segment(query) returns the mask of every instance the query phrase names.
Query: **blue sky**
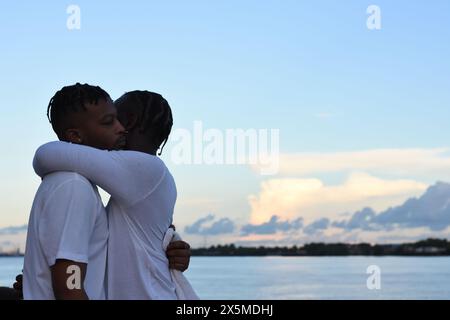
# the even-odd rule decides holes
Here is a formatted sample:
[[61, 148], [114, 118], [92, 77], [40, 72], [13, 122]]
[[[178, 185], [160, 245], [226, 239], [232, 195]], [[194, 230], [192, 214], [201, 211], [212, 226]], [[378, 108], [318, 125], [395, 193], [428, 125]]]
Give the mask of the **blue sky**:
[[[51, 96], [64, 85], [80, 82], [101, 85], [115, 99], [128, 90], [145, 89], [163, 93], [173, 108], [176, 128], [192, 128], [194, 120], [201, 120], [206, 128], [243, 128], [280, 129], [280, 150], [283, 155], [302, 158], [301, 153], [314, 153], [313, 160], [327, 153], [331, 162], [339, 153], [347, 153], [347, 159], [354, 159], [354, 153], [375, 150], [397, 150], [396, 156], [376, 169], [350, 162], [346, 168], [309, 171], [282, 170], [277, 177], [262, 177], [246, 166], [174, 165], [170, 160], [170, 143], [164, 156], [176, 179], [180, 196], [174, 221], [182, 228], [212, 213], [218, 218], [229, 218], [239, 225], [269, 221], [271, 214], [261, 214], [267, 194], [280, 187], [273, 180], [280, 180], [290, 193], [319, 181], [328, 188], [351, 185], [347, 181], [374, 183], [366, 175], [397, 186], [392, 193], [361, 198], [347, 209], [330, 202], [326, 210], [319, 204], [308, 207], [297, 204], [291, 207], [282, 203], [272, 211], [284, 219], [292, 219], [309, 215], [313, 221], [328, 216], [329, 212], [355, 212], [367, 206], [381, 211], [424, 193], [427, 187], [440, 180], [450, 181], [450, 175], [446, 173], [448, 150], [438, 155], [425, 156], [407, 173], [401, 168], [407, 166], [411, 148], [425, 151], [449, 147], [450, 89], [450, 4], [447, 0], [429, 2], [423, 1], [291, 1], [131, 1], [26, 2], [2, 4], [0, 12], [0, 33], [2, 41], [0, 55], [1, 108], [4, 120], [0, 130], [4, 140], [1, 164], [0, 227], [14, 226], [26, 223], [33, 196], [39, 182], [31, 167], [32, 156], [39, 145], [55, 138], [45, 116], [46, 107]], [[369, 30], [366, 26], [368, 5], [378, 5], [381, 10], [382, 30]], [[81, 30], [66, 29], [67, 8], [72, 3], [81, 8]], [[212, 239], [217, 242], [240, 239], [236, 234]], [[377, 159], [382, 159], [385, 151], [377, 151]], [[379, 188], [390, 189], [381, 183]]]

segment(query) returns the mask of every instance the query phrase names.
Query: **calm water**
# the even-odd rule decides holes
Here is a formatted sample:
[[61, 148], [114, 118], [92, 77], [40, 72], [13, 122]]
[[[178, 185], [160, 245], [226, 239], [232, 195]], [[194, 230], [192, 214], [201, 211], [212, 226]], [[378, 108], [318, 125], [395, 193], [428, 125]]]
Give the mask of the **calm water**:
[[[192, 257], [190, 269], [185, 273], [202, 299], [353, 299], [450, 299], [450, 257], [293, 257]], [[11, 285], [15, 276], [22, 268], [23, 258], [0, 258], [0, 285], [7, 286]], [[380, 268], [381, 274], [380, 281], [382, 287], [378, 290], [368, 290], [367, 285], [367, 279], [370, 275], [365, 272], [370, 265], [376, 265]]]

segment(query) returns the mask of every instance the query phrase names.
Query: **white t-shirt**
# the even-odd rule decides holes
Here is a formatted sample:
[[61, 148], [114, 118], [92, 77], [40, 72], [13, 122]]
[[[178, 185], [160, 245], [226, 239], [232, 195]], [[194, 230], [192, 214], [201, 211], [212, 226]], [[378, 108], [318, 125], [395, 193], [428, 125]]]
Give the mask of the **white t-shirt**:
[[107, 208], [109, 228], [107, 274], [107, 299], [176, 299], [175, 286], [171, 277], [163, 244], [164, 235], [172, 222], [174, 208], [177, 194], [174, 179], [163, 162], [158, 157], [136, 151], [107, 151], [58, 141], [45, 144], [37, 150], [34, 161], [34, 167], [37, 174], [42, 176], [49, 172], [61, 170], [78, 172], [111, 194], [111, 198]]
[[40, 300], [55, 299], [53, 291], [50, 267], [55, 264], [56, 259], [64, 259], [87, 264], [87, 269], [84, 284], [86, 293], [90, 299], [105, 299], [105, 282], [108, 233], [107, 216], [96, 187], [91, 184], [85, 177], [73, 172], [55, 172], [44, 177], [35, 197], [29, 219], [24, 262], [23, 278], [23, 291], [24, 299], [36, 299]]

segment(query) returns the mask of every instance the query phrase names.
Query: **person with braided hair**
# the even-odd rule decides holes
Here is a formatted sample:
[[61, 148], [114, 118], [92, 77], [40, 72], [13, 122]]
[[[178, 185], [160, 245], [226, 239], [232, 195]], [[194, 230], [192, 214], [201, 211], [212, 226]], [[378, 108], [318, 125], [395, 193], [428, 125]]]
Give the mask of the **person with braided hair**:
[[137, 90], [126, 93], [114, 102], [117, 109], [119, 121], [127, 128], [127, 149], [132, 150], [145, 152], [155, 156], [159, 148], [159, 155], [161, 155], [164, 147], [168, 139], [173, 123], [172, 113], [169, 104], [160, 94], [147, 91], [141, 91]]
[[[125, 109], [127, 95], [123, 100], [120, 116], [128, 131], [119, 120], [117, 110], [108, 94], [99, 87], [79, 83], [63, 88], [51, 99], [47, 111], [47, 116], [60, 141], [52, 142], [41, 146], [35, 154], [34, 169], [43, 179], [35, 198], [30, 216], [24, 264], [23, 294], [25, 299], [116, 299], [176, 299], [175, 287], [171, 281], [169, 267], [183, 271], [188, 267], [190, 253], [188, 244], [182, 241], [175, 242], [165, 249], [161, 249], [161, 234], [165, 234], [171, 225], [176, 193], [174, 181], [163, 162], [155, 156], [158, 142], [163, 136], [166, 142], [172, 123], [170, 108], [159, 95], [148, 93], [144, 96], [155, 98], [151, 101], [139, 98], [143, 107]], [[102, 187], [112, 196], [107, 207], [108, 218], [95, 185]], [[148, 240], [150, 248], [145, 254], [136, 242], [137, 237]], [[156, 237], [145, 239], [145, 231], [155, 233]], [[137, 151], [118, 151], [126, 147]], [[158, 127], [162, 134], [155, 132]], [[126, 139], [127, 132], [131, 139]]]

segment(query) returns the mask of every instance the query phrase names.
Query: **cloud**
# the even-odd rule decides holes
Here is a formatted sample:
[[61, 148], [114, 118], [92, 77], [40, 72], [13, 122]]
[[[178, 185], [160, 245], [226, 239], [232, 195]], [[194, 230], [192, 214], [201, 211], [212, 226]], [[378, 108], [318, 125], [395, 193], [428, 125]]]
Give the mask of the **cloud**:
[[370, 208], [366, 208], [353, 214], [350, 220], [346, 221], [334, 222], [332, 226], [349, 230], [357, 229], [368, 230], [391, 230], [395, 228], [417, 228], [426, 227], [433, 231], [441, 231], [450, 226], [450, 184], [439, 182], [428, 188], [424, 194], [418, 198], [411, 198], [406, 201], [402, 205], [390, 208], [377, 214]]
[[204, 224], [213, 221], [216, 217], [210, 213], [208, 216], [201, 218], [195, 222], [190, 226], [185, 226], [185, 232], [189, 234], [206, 235], [217, 235], [231, 233], [235, 230], [235, 225], [233, 221], [227, 218], [223, 218], [215, 222], [208, 226], [204, 226]]
[[230, 233], [234, 232], [235, 226], [234, 222], [227, 218], [223, 218], [215, 222], [208, 228], [203, 229], [202, 231], [204, 235], [216, 235]]
[[306, 226], [303, 230], [304, 233], [310, 235], [311, 235], [324, 230], [327, 229], [330, 224], [330, 220], [327, 218], [323, 218], [319, 219]]
[[274, 234], [280, 231], [282, 232], [286, 232], [290, 230], [296, 230], [301, 228], [303, 224], [303, 218], [297, 218], [291, 222], [287, 221], [280, 221], [278, 216], [272, 216], [269, 221], [261, 224], [250, 224], [244, 225], [241, 229], [241, 234], [245, 236], [251, 234]]
[[373, 209], [367, 207], [359, 211], [355, 212], [351, 218], [347, 221], [334, 221], [331, 226], [348, 230], [361, 229], [370, 231], [379, 229], [372, 224], [372, 219], [377, 215]]
[[426, 184], [412, 180], [401, 179], [393, 180], [385, 180], [361, 172], [351, 174], [344, 183], [340, 185], [328, 186], [318, 179], [287, 178], [271, 179], [262, 182], [260, 191], [258, 195], [250, 195], [248, 199], [251, 209], [251, 223], [258, 224], [265, 222], [275, 215], [283, 219], [291, 219], [301, 215], [307, 222], [311, 222], [320, 217], [327, 217], [331, 220], [337, 220], [343, 212], [353, 212], [369, 205], [376, 210], [383, 210], [391, 206], [401, 203], [410, 197], [420, 195], [427, 188]]
[[[369, 207], [357, 210], [346, 219], [342, 219], [342, 215], [334, 214], [337, 219], [332, 219], [328, 216], [310, 216], [310, 221], [305, 225], [304, 219], [297, 214], [291, 219], [284, 218], [280, 215], [273, 215], [267, 220], [261, 223], [252, 223], [243, 225], [240, 229], [240, 234], [230, 234], [228, 238], [224, 236], [219, 239], [224, 243], [236, 243], [258, 245], [289, 245], [316, 242], [339, 242], [354, 243], [358, 242], [381, 243], [403, 242], [431, 237], [438, 237], [447, 238], [450, 233], [450, 183], [439, 182], [426, 188], [416, 197], [410, 197], [402, 201], [400, 205], [392, 206], [387, 209], [377, 211]], [[229, 219], [222, 219], [215, 222], [214, 215], [209, 215], [200, 219], [187, 229], [198, 234], [219, 234], [218, 230], [224, 230], [223, 226], [234, 225]], [[284, 181], [278, 181], [275, 186], [280, 187], [280, 191], [286, 198], [288, 202], [296, 203], [296, 197], [289, 197], [289, 188], [285, 188]], [[379, 181], [366, 176], [368, 182], [379, 182], [383, 195], [396, 185], [383, 185], [386, 181]], [[326, 191], [346, 202], [345, 193], [338, 188]], [[305, 185], [314, 187], [313, 183], [296, 186], [295, 191], [310, 191], [314, 188], [300, 188]], [[368, 186], [366, 190], [362, 184], [360, 187], [366, 195], [378, 194]], [[321, 184], [317, 184], [317, 190], [327, 189]], [[321, 195], [325, 200], [330, 198], [329, 194]], [[208, 222], [211, 227], [204, 227]], [[356, 181], [365, 181], [357, 178]]]
[[18, 226], [13, 226], [2, 228], [0, 228], [0, 235], [7, 235], [16, 234], [24, 232], [28, 232], [27, 231], [28, 226], [25, 224], [26, 225]]
[[186, 226], [185, 228], [185, 232], [191, 234], [200, 234], [201, 232], [201, 227], [204, 223], [209, 221], [214, 220], [214, 215], [210, 214], [207, 216], [199, 219], [190, 226]]
[[[450, 161], [449, 148], [443, 148], [421, 149], [417, 148], [415, 149], [380, 149], [345, 152], [321, 153], [300, 153], [284, 154], [280, 155], [279, 169], [279, 173], [285, 175], [311, 175], [311, 174], [348, 171], [366, 171], [375, 174], [388, 174], [412, 176], [432, 173], [438, 176], [437, 178], [442, 178], [442, 172], [450, 169]], [[257, 164], [251, 167], [258, 172], [261, 168]]]
[[439, 182], [428, 189], [424, 195], [419, 198], [411, 198], [402, 205], [397, 207], [391, 208], [381, 213], [373, 218], [372, 221], [376, 224], [387, 226], [393, 225], [405, 228], [430, 227], [430, 230], [439, 231], [444, 229], [450, 225], [450, 184]]

